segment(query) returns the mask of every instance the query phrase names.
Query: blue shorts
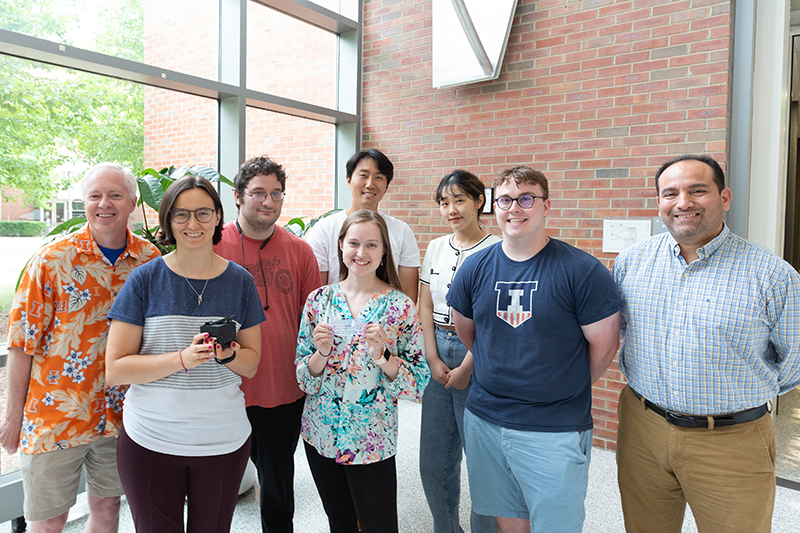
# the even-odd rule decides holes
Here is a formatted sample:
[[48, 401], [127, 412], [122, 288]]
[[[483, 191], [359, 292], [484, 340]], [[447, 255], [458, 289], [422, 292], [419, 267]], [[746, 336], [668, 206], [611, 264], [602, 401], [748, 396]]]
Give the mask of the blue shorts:
[[474, 511], [482, 515], [530, 519], [532, 532], [581, 532], [585, 516], [584, 501], [586, 496], [592, 441], [592, 431], [552, 433], [514, 430], [500, 427], [479, 418], [467, 409], [464, 416], [465, 449], [469, 476], [470, 492]]

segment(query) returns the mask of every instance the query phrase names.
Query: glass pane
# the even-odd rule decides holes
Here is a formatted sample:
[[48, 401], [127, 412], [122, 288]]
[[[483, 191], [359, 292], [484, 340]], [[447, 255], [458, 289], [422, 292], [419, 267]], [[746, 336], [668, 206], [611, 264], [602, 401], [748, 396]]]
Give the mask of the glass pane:
[[305, 222], [333, 208], [334, 180], [334, 147], [335, 129], [332, 125], [251, 108], [247, 108], [246, 158], [267, 154], [282, 165], [287, 173], [286, 196], [279, 223], [283, 225], [293, 217], [305, 217]]
[[218, 164], [217, 140], [218, 124], [218, 104], [215, 100], [157, 88], [146, 87], [144, 106], [144, 167], [158, 169], [172, 165], [178, 167], [182, 166], [203, 165], [217, 168]]
[[216, 80], [218, 70], [219, 0], [181, 0], [177, 1], [147, 0], [38, 0], [34, 3], [23, 0], [4, 0], [0, 6], [0, 28], [88, 50], [169, 69], [197, 76]]
[[340, 0], [310, 0], [311, 2], [327, 9], [336, 13], [340, 13]]
[[219, 0], [138, 0], [143, 2], [143, 21], [144, 63], [196, 76], [214, 80], [218, 80], [219, 44]]
[[335, 13], [337, 13], [352, 20], [358, 21], [358, 0], [308, 0], [311, 2], [327, 9]]
[[[171, 166], [175, 167], [201, 165], [218, 168], [218, 101], [159, 88], [145, 87], [144, 167], [158, 170]], [[158, 224], [158, 214], [147, 207], [147, 222], [150, 226]]]
[[336, 56], [337, 36], [253, 2], [248, 2], [247, 43], [247, 85], [250, 89], [334, 109], [336, 92]]
[[[0, 125], [0, 182], [5, 198], [17, 200], [3, 206], [3, 218], [7, 220], [35, 220], [34, 208], [50, 207], [57, 194], [68, 189], [93, 164], [103, 161], [115, 161], [137, 171], [142, 165], [144, 88], [139, 85], [105, 77], [6, 56], [0, 56], [0, 78], [4, 80], [0, 90]], [[80, 198], [80, 193], [62, 195], [64, 201]]]

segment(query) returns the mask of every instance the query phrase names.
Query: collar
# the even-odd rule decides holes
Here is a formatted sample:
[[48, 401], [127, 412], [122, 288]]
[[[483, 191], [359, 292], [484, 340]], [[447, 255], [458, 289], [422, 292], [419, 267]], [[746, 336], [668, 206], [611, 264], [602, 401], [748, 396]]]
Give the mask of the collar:
[[[72, 237], [75, 241], [80, 252], [90, 255], [97, 255], [105, 257], [90, 232], [88, 222], [83, 227], [75, 232]], [[126, 228], [126, 245], [124, 250], [120, 257], [124, 257], [131, 256], [138, 259], [136, 249], [131, 245], [134, 237], [128, 228]]]
[[[719, 250], [727, 240], [731, 233], [726, 223], [723, 223], [723, 228], [719, 235], [704, 245], [697, 249], [697, 253], [700, 260], [703, 260], [711, 256]], [[676, 258], [680, 256], [680, 245], [674, 238], [671, 233], [667, 233], [667, 241], [669, 244], [671, 252]]]

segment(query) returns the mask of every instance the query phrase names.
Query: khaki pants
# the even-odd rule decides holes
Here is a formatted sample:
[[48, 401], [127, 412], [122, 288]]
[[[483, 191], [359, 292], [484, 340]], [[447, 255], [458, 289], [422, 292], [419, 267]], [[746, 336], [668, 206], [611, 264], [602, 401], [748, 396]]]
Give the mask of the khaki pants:
[[680, 533], [682, 526], [686, 502], [690, 505], [700, 533], [769, 533], [774, 505], [776, 445], [774, 423], [768, 414], [755, 421], [710, 430], [706, 428], [682, 428], [670, 424], [662, 417], [650, 410], [626, 387], [620, 395], [618, 411], [619, 422], [617, 452], [618, 476], [626, 529], [627, 533]]

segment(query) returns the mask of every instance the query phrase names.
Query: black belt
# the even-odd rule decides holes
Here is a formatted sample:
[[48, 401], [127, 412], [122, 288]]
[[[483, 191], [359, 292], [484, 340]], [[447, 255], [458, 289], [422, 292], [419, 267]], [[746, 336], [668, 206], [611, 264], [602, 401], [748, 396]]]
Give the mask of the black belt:
[[655, 404], [644, 398], [632, 388], [630, 389], [638, 399], [643, 400], [645, 406], [663, 418], [669, 423], [676, 426], [686, 428], [709, 428], [709, 418], [713, 419], [713, 427], [720, 426], [730, 426], [756, 420], [766, 414], [769, 410], [767, 404], [734, 413], [710, 416], [696, 416], [677, 413], [667, 410]]

